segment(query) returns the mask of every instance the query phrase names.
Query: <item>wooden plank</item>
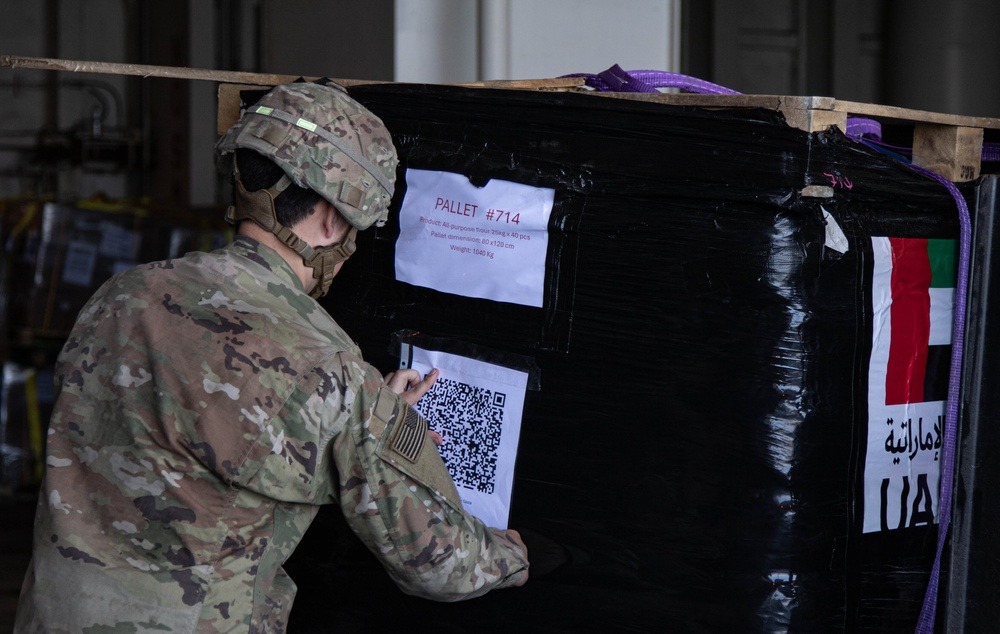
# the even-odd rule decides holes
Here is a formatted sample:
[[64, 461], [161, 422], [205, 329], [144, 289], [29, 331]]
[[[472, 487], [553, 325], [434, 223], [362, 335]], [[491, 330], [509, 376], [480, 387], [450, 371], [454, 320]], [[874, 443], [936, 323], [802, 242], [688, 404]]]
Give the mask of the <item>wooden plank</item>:
[[786, 108], [833, 110], [836, 100], [826, 97], [813, 97], [766, 95], [732, 94], [725, 95], [681, 93], [635, 93], [593, 92], [594, 95], [607, 97], [676, 105], [721, 108], [761, 108], [775, 110]]
[[[975, 117], [937, 113], [883, 105], [838, 100], [820, 96], [726, 95], [650, 93], [601, 93], [588, 91], [589, 94], [669, 104], [727, 108], [752, 107], [795, 110], [827, 110], [862, 116], [983, 128], [1000, 129], [1000, 118]], [[4, 55], [0, 57], [0, 66], [18, 68], [157, 77], [165, 77], [242, 84], [271, 86], [296, 80], [299, 76], [291, 75], [198, 69], [177, 67], [70, 60]], [[522, 80], [501, 80], [457, 84], [462, 86], [532, 90], [582, 90], [586, 81], [583, 77], [566, 77]], [[382, 83], [377, 81], [336, 78], [333, 80], [345, 86]]]
[[852, 115], [915, 122], [924, 122], [976, 128], [1000, 129], [1000, 118], [976, 117], [937, 113], [891, 106], [837, 100], [829, 97], [813, 96], [743, 95], [678, 94], [660, 93], [595, 93], [596, 95], [666, 104], [721, 108], [762, 108], [789, 112], [795, 110], [820, 110]]
[[244, 90], [260, 90], [262, 87], [258, 85], [244, 85], [223, 83], [218, 86], [217, 97], [218, 104], [217, 109], [217, 134], [221, 136], [233, 125], [239, 120], [240, 114], [240, 92]]
[[835, 109], [855, 115], [915, 122], [924, 122], [976, 128], [1000, 129], [1000, 118], [978, 117], [946, 114], [884, 105], [836, 100]]
[[180, 67], [70, 60], [3, 55], [0, 59], [0, 63], [3, 67], [88, 73], [199, 80], [261, 85], [275, 85], [296, 80], [298, 76], [230, 71], [221, 71]]
[[846, 126], [847, 113], [835, 110], [836, 100], [826, 97], [808, 97], [765, 95], [745, 95], [679, 94], [657, 93], [623, 93], [603, 92], [593, 94], [608, 97], [673, 105], [692, 106], [721, 109], [730, 108], [758, 108], [783, 112], [788, 125], [810, 132], [825, 130], [831, 126], [837, 126], [844, 130]]
[[934, 172], [954, 182], [964, 182], [974, 180], [980, 176], [983, 139], [983, 129], [979, 127], [967, 127], [929, 123], [919, 123], [915, 126], [913, 140], [913, 164]]
[[[981, 169], [980, 160], [984, 129], [1000, 129], [1000, 118], [974, 117], [936, 113], [882, 105], [837, 100], [829, 97], [811, 96], [676, 94], [668, 93], [612, 93], [585, 91], [596, 96], [666, 104], [716, 108], [763, 108], [782, 112], [789, 125], [812, 133], [833, 126], [845, 129], [848, 115], [900, 120], [914, 124], [914, 162], [957, 182], [977, 179]], [[239, 91], [247, 87], [271, 86], [296, 80], [297, 76], [144, 65], [52, 59], [2, 55], [0, 65], [7, 67], [215, 81], [220, 83], [217, 128], [220, 134], [230, 127], [239, 117]], [[471, 87], [530, 90], [584, 91], [585, 78], [580, 77], [476, 82], [457, 85]], [[383, 82], [363, 80], [334, 79], [346, 87]]]
[[[271, 86], [296, 81], [301, 76], [293, 75], [216, 70], [154, 65], [130, 64], [3, 55], [0, 59], [0, 65], [5, 67], [87, 73], [124, 75], [211, 81], [246, 85]], [[497, 80], [456, 84], [461, 86], [491, 88], [535, 90], [570, 90], [584, 87], [586, 78], [577, 77], [519, 80]], [[333, 78], [334, 81], [344, 86], [351, 86], [386, 82], [367, 80]], [[315, 77], [306, 77], [307, 81], [319, 79]]]
[[464, 87], [471, 87], [528, 90], [549, 91], [565, 91], [585, 88], [585, 77], [565, 77], [563, 78], [533, 79], [525, 80], [495, 80], [455, 84]]
[[818, 109], [800, 109], [785, 107], [781, 109], [788, 125], [809, 132], [818, 132], [826, 130], [831, 127], [836, 127], [846, 134], [847, 113], [843, 112]]

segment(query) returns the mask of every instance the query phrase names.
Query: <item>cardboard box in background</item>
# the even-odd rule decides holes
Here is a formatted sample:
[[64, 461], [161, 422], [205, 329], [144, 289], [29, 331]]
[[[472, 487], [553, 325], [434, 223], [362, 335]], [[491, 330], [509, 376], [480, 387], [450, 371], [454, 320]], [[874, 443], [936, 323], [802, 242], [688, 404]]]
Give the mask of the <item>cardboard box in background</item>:
[[136, 210], [124, 210], [111, 213], [84, 209], [77, 206], [49, 203], [43, 209], [37, 255], [25, 312], [20, 315], [26, 320], [19, 326], [44, 336], [53, 336], [69, 332], [78, 312], [97, 288], [114, 274], [135, 265], [142, 250], [144, 213]]
[[111, 276], [137, 264], [182, 256], [189, 251], [217, 249], [233, 236], [219, 209], [191, 210], [154, 214], [144, 207], [93, 201], [58, 203], [34, 199], [0, 201], [0, 360], [0, 496], [38, 484], [41, 474], [41, 460], [45, 427], [51, 412], [54, 361], [80, 310], [94, 293]]
[[138, 264], [180, 256], [189, 251], [215, 249], [225, 244], [231, 234], [223, 225], [221, 211], [211, 210], [154, 215], [144, 208], [113, 204], [76, 203], [76, 204], [51, 203], [37, 204], [32, 212], [20, 211], [22, 226], [5, 247], [5, 258], [8, 263], [7, 287], [9, 291], [6, 329], [12, 339], [28, 341], [36, 337], [60, 338], [69, 333], [79, 311], [98, 288], [113, 275]]

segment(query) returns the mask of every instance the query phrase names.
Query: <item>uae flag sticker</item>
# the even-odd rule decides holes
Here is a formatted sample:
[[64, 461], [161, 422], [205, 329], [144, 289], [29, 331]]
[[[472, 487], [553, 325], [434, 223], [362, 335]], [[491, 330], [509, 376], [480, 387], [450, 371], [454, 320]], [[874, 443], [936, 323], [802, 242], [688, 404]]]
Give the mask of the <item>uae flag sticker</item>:
[[931, 524], [936, 522], [940, 455], [950, 359], [957, 253], [957, 240], [873, 237], [872, 241], [873, 261], [872, 288], [872, 347], [869, 371], [869, 396], [868, 438], [865, 471], [864, 532], [886, 531]]

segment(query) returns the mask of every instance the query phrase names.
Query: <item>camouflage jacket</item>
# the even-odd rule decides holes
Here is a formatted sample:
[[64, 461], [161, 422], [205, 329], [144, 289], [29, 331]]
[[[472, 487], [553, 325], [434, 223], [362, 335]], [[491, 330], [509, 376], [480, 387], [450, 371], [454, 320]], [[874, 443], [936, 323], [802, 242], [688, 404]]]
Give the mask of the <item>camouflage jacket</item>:
[[339, 503], [350, 525], [404, 592], [444, 601], [459, 600], [518, 582], [528, 565], [520, 548], [464, 511], [422, 418], [384, 384], [380, 373], [362, 360], [358, 348], [320, 306], [305, 293], [290, 266], [275, 252], [244, 236], [222, 250], [139, 267], [108, 280], [82, 311], [56, 366], [58, 396], [48, 435], [46, 475], [37, 510], [32, 563], [22, 588], [16, 631], [74, 632], [103, 631], [283, 631], [296, 589], [281, 567], [315, 516], [318, 504]]

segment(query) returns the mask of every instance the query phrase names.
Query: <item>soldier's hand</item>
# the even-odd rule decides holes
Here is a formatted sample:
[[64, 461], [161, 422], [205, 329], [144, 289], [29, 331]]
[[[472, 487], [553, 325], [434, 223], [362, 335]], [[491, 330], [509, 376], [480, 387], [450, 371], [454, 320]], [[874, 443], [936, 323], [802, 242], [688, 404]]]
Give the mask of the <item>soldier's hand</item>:
[[[527, 548], [518, 531], [511, 529], [507, 529], [505, 532], [505, 538], [516, 545], [522, 550], [525, 560], [528, 560], [528, 555]], [[526, 569], [522, 579], [518, 583], [512, 584], [515, 586], [522, 586], [528, 579], [528, 572]]]
[[435, 368], [430, 371], [422, 380], [418, 371], [411, 369], [405, 369], [390, 373], [385, 378], [385, 382], [394, 393], [400, 394], [407, 403], [412, 406], [429, 390], [440, 374], [439, 370]]

